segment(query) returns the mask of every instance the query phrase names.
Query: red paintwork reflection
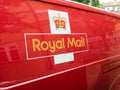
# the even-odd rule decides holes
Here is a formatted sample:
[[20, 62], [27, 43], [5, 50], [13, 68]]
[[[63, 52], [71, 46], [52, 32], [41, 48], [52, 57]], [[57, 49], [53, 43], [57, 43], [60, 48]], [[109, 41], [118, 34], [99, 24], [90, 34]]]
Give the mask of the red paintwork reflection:
[[[46, 89], [61, 90], [67, 90], [65, 89], [74, 90], [109, 90], [110, 87], [114, 90], [113, 88], [115, 87], [115, 89], [119, 87], [119, 80], [111, 87], [111, 83], [112, 84], [116, 77], [120, 72], [120, 27], [120, 16], [112, 13], [110, 13], [90, 7], [79, 4], [74, 4], [69, 2], [56, 0], [54, 1], [43, 0], [41, 1], [26, 1], [18, 0], [14, 1], [8, 0], [1, 0], [0, 3], [0, 61], [0, 89], [4, 88], [11, 88], [15, 90], [24, 90], [28, 89], [31, 90], [36, 89], [48, 90]], [[60, 64], [56, 65], [54, 63], [54, 58], [52, 57], [43, 58], [41, 59], [37, 58], [33, 60], [27, 60], [26, 56], [26, 52], [25, 39], [24, 37], [25, 33], [50, 33], [50, 28], [48, 14], [48, 10], [54, 10], [68, 12], [69, 18], [70, 23], [71, 33], [85, 33], [87, 34], [89, 50], [86, 52], [74, 53], [74, 61]], [[57, 50], [57, 53], [72, 51], [75, 51], [72, 49], [66, 49], [59, 52]], [[62, 36], [57, 35], [56, 38], [53, 34], [54, 40], [59, 38]], [[30, 51], [32, 57], [36, 55]], [[28, 40], [30, 46], [28, 48], [33, 46]], [[86, 47], [80, 49], [82, 50], [86, 49]], [[43, 38], [49, 37], [51, 39], [50, 35]], [[61, 35], [66, 38], [68, 36]], [[77, 34], [75, 37], [78, 38]], [[61, 57], [61, 59], [63, 58], [65, 57]], [[44, 40], [46, 39], [41, 39]]]

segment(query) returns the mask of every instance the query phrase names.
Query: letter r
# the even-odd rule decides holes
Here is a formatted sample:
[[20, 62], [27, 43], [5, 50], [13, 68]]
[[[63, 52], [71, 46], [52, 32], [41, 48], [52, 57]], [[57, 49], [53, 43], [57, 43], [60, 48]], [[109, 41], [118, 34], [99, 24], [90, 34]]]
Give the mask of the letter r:
[[41, 51], [40, 46], [40, 40], [38, 39], [32, 39], [33, 50], [34, 52], [38, 50], [39, 51]]

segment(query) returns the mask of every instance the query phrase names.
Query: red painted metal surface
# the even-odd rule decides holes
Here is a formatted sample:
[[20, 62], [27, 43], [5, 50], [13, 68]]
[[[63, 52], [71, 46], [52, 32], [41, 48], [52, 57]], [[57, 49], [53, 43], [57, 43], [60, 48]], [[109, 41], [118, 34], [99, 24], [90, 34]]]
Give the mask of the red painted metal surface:
[[[7, 90], [5, 89], [14, 90], [46, 90], [50, 89], [51, 90], [118, 90], [120, 87], [120, 26], [120, 16], [116, 14], [108, 12], [88, 6], [84, 5], [63, 0], [39, 0], [41, 1], [35, 0], [25, 0], [27, 1], [22, 0], [18, 0], [14, 1], [10, 0], [1, 0], [0, 3], [0, 90]], [[62, 54], [61, 56], [58, 54]]]

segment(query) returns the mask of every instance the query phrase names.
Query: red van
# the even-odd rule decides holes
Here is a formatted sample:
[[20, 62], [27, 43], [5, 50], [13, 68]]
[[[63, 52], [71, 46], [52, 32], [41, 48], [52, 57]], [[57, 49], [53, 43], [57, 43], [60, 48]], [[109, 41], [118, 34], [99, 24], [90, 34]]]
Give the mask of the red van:
[[112, 13], [96, 8], [78, 3], [70, 1], [64, 0], [0, 0], [0, 90], [120, 90], [120, 15]]

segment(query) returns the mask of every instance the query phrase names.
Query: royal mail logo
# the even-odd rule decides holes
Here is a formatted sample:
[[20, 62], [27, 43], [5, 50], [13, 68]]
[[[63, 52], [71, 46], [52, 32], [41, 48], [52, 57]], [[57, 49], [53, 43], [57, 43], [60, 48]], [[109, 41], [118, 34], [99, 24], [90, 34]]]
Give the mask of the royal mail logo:
[[50, 28], [51, 34], [56, 34], [54, 33], [59, 34], [68, 34], [69, 33], [70, 34], [71, 33], [70, 26], [69, 17], [68, 12], [59, 11], [53, 10], [48, 10], [49, 21], [50, 23]]
[[66, 30], [66, 21], [65, 17], [60, 17], [62, 16], [58, 13], [59, 14], [53, 17], [53, 18], [56, 29], [57, 30], [62, 29]]
[[[25, 33], [25, 42], [26, 46], [27, 58], [28, 60], [37, 58], [41, 58], [50, 57], [56, 55], [67, 53], [76, 53], [88, 51], [87, 36], [85, 33], [73, 34], [49, 34], [43, 33], [45, 34], [39, 33], [36, 34], [32, 33]], [[56, 37], [57, 35], [57, 39]]]

